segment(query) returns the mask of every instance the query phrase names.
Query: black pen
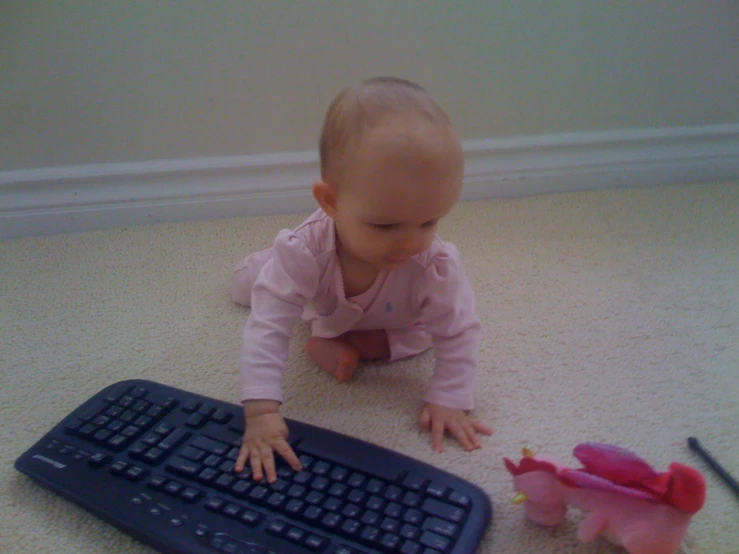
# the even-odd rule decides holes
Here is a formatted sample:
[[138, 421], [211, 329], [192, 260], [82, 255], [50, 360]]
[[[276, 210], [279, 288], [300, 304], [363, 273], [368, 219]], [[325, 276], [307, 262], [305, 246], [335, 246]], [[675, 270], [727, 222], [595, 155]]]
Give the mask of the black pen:
[[695, 437], [689, 437], [687, 441], [689, 448], [698, 454], [714, 471], [733, 491], [733, 492], [739, 496], [739, 484], [733, 476], [715, 460], [711, 454], [706, 451]]

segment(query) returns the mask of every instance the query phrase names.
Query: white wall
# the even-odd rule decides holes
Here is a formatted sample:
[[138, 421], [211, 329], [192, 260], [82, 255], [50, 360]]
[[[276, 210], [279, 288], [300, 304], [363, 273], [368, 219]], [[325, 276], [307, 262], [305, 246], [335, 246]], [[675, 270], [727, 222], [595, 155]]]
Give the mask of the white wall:
[[326, 104], [342, 85], [373, 74], [396, 74], [422, 82], [447, 107], [463, 138], [739, 122], [739, 4], [733, 0], [713, 1], [673, 0], [596, 1], [592, 0], [345, 0], [209, 0], [0, 0], [0, 170], [62, 165], [245, 154], [313, 149]]

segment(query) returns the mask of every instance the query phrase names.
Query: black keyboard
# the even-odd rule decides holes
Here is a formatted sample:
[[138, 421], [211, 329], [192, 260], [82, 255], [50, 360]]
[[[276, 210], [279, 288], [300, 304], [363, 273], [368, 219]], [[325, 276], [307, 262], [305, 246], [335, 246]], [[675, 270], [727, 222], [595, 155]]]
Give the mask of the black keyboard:
[[474, 554], [492, 515], [491, 502], [480, 488], [451, 474], [379, 446], [290, 419], [290, 442], [305, 468], [297, 473], [282, 461], [276, 483], [254, 482], [248, 468], [238, 475], [233, 470], [244, 428], [243, 411], [239, 406], [145, 380], [128, 380], [109, 386], [77, 408], [15, 462], [16, 469], [161, 552], [172, 553], [287, 554], [367, 554], [390, 553], [413, 554]]

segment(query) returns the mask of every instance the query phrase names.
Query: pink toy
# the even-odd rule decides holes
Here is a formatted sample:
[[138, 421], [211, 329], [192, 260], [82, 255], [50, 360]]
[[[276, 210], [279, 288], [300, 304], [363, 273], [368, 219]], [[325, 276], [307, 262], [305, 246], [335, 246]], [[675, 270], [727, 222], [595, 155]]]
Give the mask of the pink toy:
[[671, 464], [667, 472], [657, 474], [651, 466], [631, 452], [619, 447], [596, 443], [582, 443], [575, 447], [573, 454], [585, 467], [578, 469], [565, 468], [558, 460], [533, 454], [527, 447], [522, 450], [523, 457], [517, 467], [509, 458], [504, 458], [505, 465], [514, 478], [514, 487], [518, 493], [513, 503], [523, 503], [528, 517], [541, 525], [553, 526], [563, 522], [569, 504], [586, 513], [578, 531], [578, 539], [583, 542], [591, 542], [601, 535], [612, 543], [622, 546], [631, 554], [674, 554], [680, 546], [691, 519], [704, 505], [706, 493], [705, 479], [697, 470], [676, 462]]

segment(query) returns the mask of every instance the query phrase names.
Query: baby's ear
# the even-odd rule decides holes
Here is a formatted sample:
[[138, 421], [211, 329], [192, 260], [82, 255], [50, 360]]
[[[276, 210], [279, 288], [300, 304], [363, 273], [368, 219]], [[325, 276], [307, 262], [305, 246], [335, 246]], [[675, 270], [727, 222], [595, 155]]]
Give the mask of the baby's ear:
[[328, 216], [334, 219], [337, 211], [337, 197], [334, 188], [330, 185], [322, 181], [314, 183], [313, 190], [313, 195], [319, 205]]

